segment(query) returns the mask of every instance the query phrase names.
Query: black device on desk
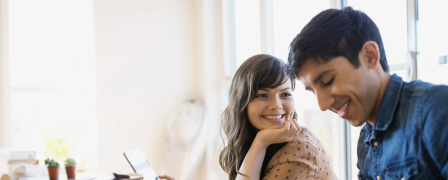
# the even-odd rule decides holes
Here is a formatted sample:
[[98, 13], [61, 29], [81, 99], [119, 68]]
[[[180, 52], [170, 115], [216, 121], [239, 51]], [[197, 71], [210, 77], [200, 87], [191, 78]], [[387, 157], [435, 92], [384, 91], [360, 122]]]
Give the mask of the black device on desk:
[[131, 177], [129, 175], [125, 175], [113, 173], [113, 174], [116, 180], [117, 179], [128, 179]]
[[125, 151], [124, 155], [131, 166], [135, 173], [143, 174], [145, 180], [159, 180], [158, 176], [157, 175], [152, 167], [148, 162], [146, 158], [140, 149], [141, 148], [136, 147]]

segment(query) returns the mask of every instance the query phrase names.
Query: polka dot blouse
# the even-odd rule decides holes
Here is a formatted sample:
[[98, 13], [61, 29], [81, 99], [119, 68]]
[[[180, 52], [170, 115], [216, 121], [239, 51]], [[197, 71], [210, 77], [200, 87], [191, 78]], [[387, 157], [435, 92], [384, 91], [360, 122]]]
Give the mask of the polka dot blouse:
[[336, 180], [337, 178], [333, 171], [330, 160], [326, 153], [322, 144], [312, 133], [305, 128], [302, 127], [302, 129], [299, 133], [296, 139], [293, 140], [286, 145], [275, 154], [267, 165], [266, 169], [266, 173], [262, 180], [282, 180], [286, 179], [291, 180]]

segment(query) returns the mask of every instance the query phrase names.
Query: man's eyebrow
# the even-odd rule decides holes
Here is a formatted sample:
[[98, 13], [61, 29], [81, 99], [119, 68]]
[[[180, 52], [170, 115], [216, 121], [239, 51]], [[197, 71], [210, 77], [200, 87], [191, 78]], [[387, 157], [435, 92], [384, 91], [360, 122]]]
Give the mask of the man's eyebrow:
[[288, 89], [290, 89], [292, 88], [288, 87], [283, 89], [280, 91], [284, 91]]
[[321, 73], [313, 80], [313, 84], [315, 84], [321, 79], [322, 79], [323, 76], [335, 70], [333, 69], [331, 70], [327, 70]]

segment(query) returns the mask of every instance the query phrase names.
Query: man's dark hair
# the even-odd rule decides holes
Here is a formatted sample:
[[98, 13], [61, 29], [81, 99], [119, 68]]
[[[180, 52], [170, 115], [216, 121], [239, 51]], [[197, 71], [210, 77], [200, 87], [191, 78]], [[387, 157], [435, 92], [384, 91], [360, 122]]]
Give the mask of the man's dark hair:
[[360, 62], [358, 56], [361, 49], [365, 42], [370, 41], [374, 41], [379, 45], [380, 59], [380, 63], [384, 71], [388, 72], [389, 68], [387, 62], [382, 40], [379, 30], [376, 25], [366, 14], [351, 7], [347, 7], [341, 10], [337, 9], [329, 9], [321, 12], [312, 19], [293, 40], [290, 46], [290, 50], [288, 59], [289, 69], [289, 76], [296, 78], [300, 69], [307, 60], [319, 61], [326, 62], [335, 57], [342, 56], [348, 59], [352, 65], [356, 68], [360, 67]]

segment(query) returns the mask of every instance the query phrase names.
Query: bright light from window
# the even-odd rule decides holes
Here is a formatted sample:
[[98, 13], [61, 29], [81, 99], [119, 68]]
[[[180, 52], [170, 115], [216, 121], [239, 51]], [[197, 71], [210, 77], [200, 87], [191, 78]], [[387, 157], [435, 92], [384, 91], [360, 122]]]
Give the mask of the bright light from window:
[[93, 2], [89, 0], [64, 1], [52, 0], [17, 0], [9, 2], [9, 23], [10, 85], [5, 85], [10, 88], [11, 96], [11, 136], [12, 148], [37, 150], [37, 156], [43, 163], [43, 159], [48, 157], [57, 159], [60, 163], [68, 157], [74, 158], [78, 163], [78, 170], [91, 170], [97, 167], [97, 157], [95, 101], [95, 58], [93, 16]]
[[407, 39], [407, 4], [406, 0], [393, 0], [395, 1], [385, 0], [368, 1], [362, 0], [347, 0], [348, 6], [352, 6], [356, 10], [360, 10], [366, 13], [375, 23], [379, 29], [381, 34], [389, 66], [390, 65], [404, 63], [406, 59], [406, 54], [408, 50]]
[[448, 34], [447, 36], [448, 28], [448, 23], [444, 20], [448, 18], [448, 13], [446, 10], [448, 6], [448, 1], [418, 1], [419, 3], [418, 13], [419, 17], [417, 27], [417, 48], [419, 53], [418, 58], [418, 79], [437, 84], [444, 84], [448, 85], [448, 64], [444, 64], [439, 62], [441, 58], [448, 58]]
[[284, 60], [287, 61], [289, 50], [289, 46], [292, 41], [296, 36], [302, 29], [312, 18], [323, 10], [331, 8], [331, 0], [315, 0], [311, 1], [299, 0], [282, 0], [280, 1], [273, 1], [274, 41], [274, 52], [275, 56]]
[[254, 55], [261, 53], [260, 26], [260, 7], [259, 0], [235, 0], [235, 25], [236, 47], [236, 57], [237, 67], [239, 67], [245, 60]]

